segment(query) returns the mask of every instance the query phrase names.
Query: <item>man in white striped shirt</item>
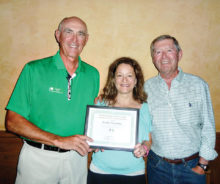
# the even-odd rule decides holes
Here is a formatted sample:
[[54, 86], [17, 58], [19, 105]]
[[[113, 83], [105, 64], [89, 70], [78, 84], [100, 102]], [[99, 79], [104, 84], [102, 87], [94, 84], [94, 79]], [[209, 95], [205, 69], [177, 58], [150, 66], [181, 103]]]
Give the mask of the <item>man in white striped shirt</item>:
[[182, 56], [182, 51], [177, 40], [173, 37], [169, 35], [162, 35], [154, 39], [151, 45], [151, 55], [154, 64], [159, 73], [158, 76], [152, 78], [146, 81], [144, 86], [148, 96], [149, 109], [152, 117], [153, 132], [152, 130], [152, 141], [153, 141], [150, 153], [148, 157], [147, 168], [148, 184], [205, 184], [206, 180], [205, 173], [208, 165], [208, 161], [216, 158], [217, 154], [214, 148], [216, 135], [214, 118], [211, 100], [208, 86], [206, 82], [197, 76], [185, 73], [177, 66]]

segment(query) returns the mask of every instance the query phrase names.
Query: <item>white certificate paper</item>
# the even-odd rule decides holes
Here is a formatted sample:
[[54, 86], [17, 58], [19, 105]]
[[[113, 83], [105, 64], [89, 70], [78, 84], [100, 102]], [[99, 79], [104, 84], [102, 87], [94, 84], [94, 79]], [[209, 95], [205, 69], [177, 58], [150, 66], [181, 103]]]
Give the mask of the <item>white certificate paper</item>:
[[138, 129], [139, 109], [129, 108], [108, 107], [98, 106], [94, 106], [88, 105], [87, 108], [86, 118], [85, 135], [91, 137], [95, 142], [88, 142], [91, 147], [95, 148], [114, 149], [121, 150], [132, 151], [137, 142], [138, 133]]

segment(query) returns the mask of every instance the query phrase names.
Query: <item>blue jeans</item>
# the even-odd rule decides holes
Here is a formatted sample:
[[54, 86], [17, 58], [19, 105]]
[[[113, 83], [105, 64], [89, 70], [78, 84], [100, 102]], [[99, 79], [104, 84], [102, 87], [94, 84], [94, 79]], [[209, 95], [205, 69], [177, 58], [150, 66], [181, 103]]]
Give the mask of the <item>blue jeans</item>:
[[206, 176], [205, 174], [203, 175], [195, 173], [191, 168], [195, 167], [197, 165], [199, 157], [192, 160], [178, 164], [172, 164], [167, 162], [157, 155], [152, 151], [149, 152], [147, 163], [147, 172], [148, 184], [205, 184], [206, 182]]

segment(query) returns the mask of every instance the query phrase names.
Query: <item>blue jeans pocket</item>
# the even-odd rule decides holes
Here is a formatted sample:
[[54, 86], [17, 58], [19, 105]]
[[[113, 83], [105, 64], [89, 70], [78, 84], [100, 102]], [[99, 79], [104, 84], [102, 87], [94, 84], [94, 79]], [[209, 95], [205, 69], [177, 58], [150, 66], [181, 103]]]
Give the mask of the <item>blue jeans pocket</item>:
[[157, 157], [159, 156], [157, 156], [152, 153], [151, 152], [148, 156], [147, 165], [148, 163], [151, 167], [155, 168], [159, 166], [160, 162], [160, 158]]
[[192, 168], [196, 167], [197, 164], [199, 159], [193, 159], [193, 160], [186, 162], [185, 165], [186, 169], [193, 174], [200, 176], [204, 176], [206, 174], [200, 174], [193, 171]]

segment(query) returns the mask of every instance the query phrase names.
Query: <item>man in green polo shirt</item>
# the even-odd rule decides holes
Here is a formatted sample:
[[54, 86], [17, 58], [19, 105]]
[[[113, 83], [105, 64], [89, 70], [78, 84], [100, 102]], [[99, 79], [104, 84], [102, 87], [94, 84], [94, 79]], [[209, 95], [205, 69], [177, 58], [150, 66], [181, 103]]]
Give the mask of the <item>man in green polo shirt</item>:
[[82, 184], [86, 183], [87, 169], [87, 153], [91, 150], [88, 145], [87, 141], [92, 141], [92, 139], [84, 135], [84, 128], [86, 105], [91, 105], [98, 93], [99, 89], [99, 73], [95, 68], [81, 60], [79, 56], [87, 42], [88, 38], [87, 27], [84, 21], [77, 17], [67, 17], [62, 20], [58, 28], [55, 32], [56, 39], [59, 45], [59, 50], [56, 55], [26, 64], [20, 76], [7, 106], [6, 127], [9, 131], [16, 133], [24, 138], [24, 144], [21, 151], [19, 159], [16, 183], [21, 184], [37, 184], [42, 183], [53, 184], [57, 183], [74, 184]]

